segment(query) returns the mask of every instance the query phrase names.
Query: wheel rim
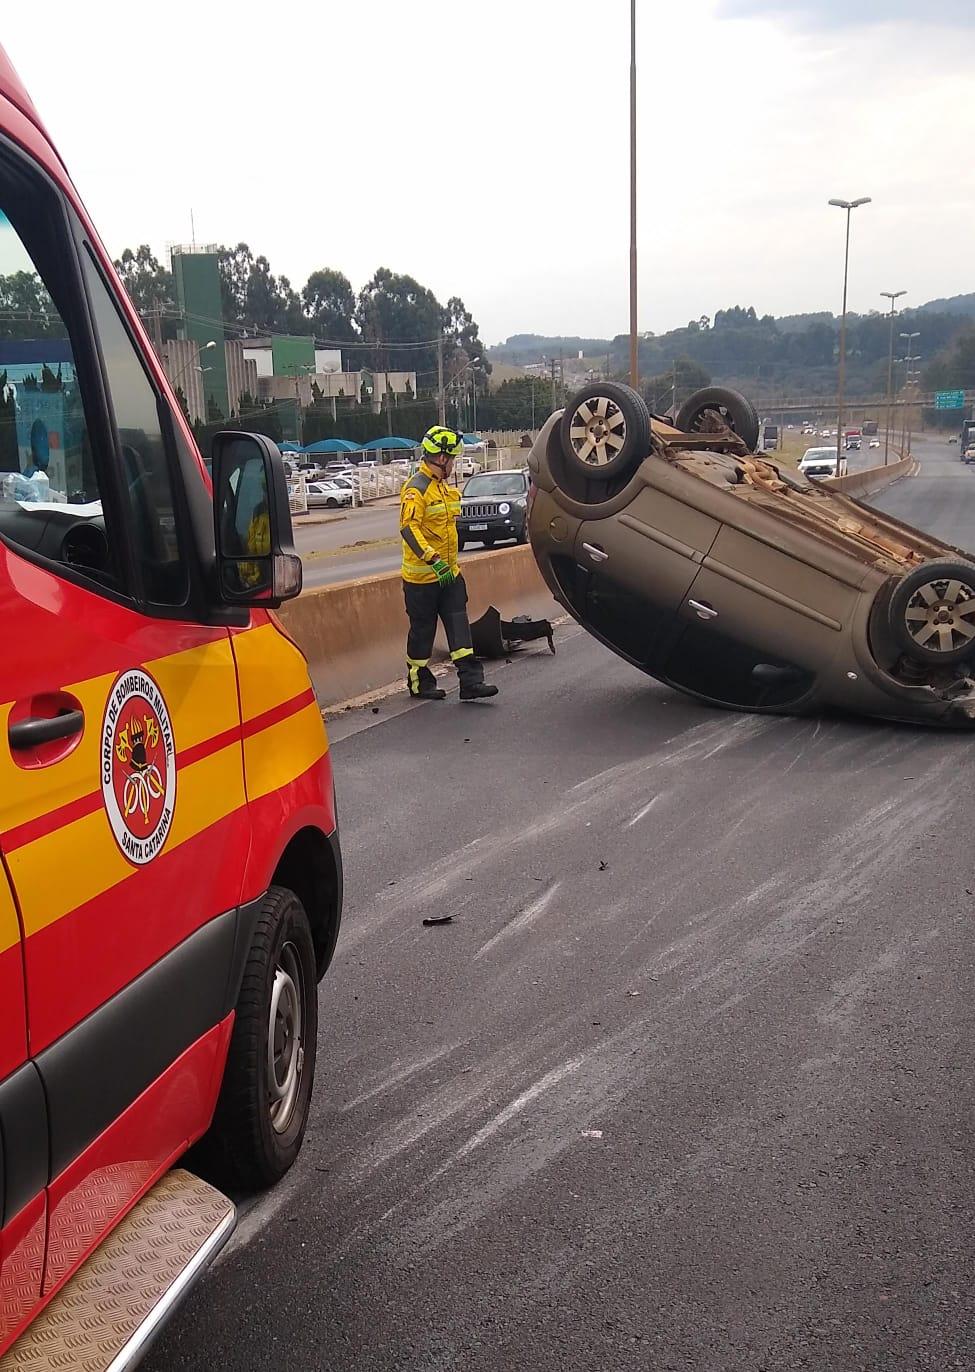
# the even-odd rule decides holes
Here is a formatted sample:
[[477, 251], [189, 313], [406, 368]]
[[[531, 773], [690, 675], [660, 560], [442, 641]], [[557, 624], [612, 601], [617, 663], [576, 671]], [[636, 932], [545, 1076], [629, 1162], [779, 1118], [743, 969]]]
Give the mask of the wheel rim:
[[597, 396], [580, 401], [572, 415], [569, 434], [571, 446], [577, 458], [587, 466], [605, 467], [616, 458], [624, 447], [627, 432], [625, 418], [622, 412], [607, 396]]
[[268, 1060], [269, 1112], [272, 1126], [278, 1134], [286, 1131], [293, 1117], [301, 1083], [304, 1062], [303, 1033], [304, 986], [298, 952], [293, 944], [287, 943], [282, 947], [275, 970], [269, 1010], [267, 1056]]
[[975, 639], [975, 588], [958, 579], [943, 579], [927, 583], [919, 587], [909, 601], [905, 614], [908, 632], [918, 645], [930, 651], [945, 653], [952, 652]]

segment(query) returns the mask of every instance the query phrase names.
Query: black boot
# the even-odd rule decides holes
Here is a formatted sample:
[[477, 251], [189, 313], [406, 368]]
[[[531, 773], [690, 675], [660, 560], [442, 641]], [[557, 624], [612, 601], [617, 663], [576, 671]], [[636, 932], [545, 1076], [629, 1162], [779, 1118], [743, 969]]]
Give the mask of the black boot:
[[443, 700], [446, 696], [446, 691], [438, 686], [434, 674], [426, 667], [422, 667], [417, 674], [417, 685], [415, 690], [408, 672], [408, 686], [411, 697], [415, 699], [432, 700]]
[[460, 689], [459, 696], [461, 701], [472, 701], [490, 698], [498, 694], [498, 687], [485, 683], [482, 663], [474, 658], [464, 658], [458, 666], [458, 674], [460, 682]]
[[498, 686], [489, 684], [483, 682], [461, 683], [459, 697], [461, 701], [472, 701], [490, 698], [498, 695]]

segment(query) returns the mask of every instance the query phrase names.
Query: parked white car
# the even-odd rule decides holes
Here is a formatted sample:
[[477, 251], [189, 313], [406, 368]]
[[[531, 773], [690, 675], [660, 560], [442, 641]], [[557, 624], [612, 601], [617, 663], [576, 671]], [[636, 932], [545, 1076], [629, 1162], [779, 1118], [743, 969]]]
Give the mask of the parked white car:
[[308, 508], [335, 508], [351, 506], [353, 497], [352, 488], [341, 486], [333, 482], [320, 481], [307, 483], [306, 488]]

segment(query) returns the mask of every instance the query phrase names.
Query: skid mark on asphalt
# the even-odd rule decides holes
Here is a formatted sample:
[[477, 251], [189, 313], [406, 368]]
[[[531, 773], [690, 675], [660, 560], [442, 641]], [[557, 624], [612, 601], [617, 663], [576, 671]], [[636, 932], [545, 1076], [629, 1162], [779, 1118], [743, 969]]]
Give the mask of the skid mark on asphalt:
[[343, 1112], [347, 1112], [399, 1087], [454, 1051], [459, 1045], [455, 1043], [450, 1043], [417, 1059], [394, 1063], [390, 1072], [386, 1074], [376, 1083], [344, 1105]]
[[555, 882], [540, 896], [524, 910], [515, 916], [495, 935], [480, 947], [474, 957], [474, 961], [478, 961], [501, 941], [511, 935], [522, 932], [528, 928], [546, 911], [560, 887], [561, 882]]
[[438, 1175], [449, 1166], [460, 1161], [495, 1135], [538, 1098], [555, 1087], [567, 1077], [578, 1071], [583, 1061], [580, 1056], [551, 1070], [514, 1099], [463, 1144], [448, 1164], [435, 1175]]

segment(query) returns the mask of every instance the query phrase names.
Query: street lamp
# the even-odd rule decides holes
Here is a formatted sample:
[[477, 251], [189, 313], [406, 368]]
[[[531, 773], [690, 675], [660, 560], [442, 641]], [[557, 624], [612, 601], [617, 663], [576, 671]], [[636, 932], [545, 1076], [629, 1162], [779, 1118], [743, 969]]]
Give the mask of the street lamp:
[[904, 290], [894, 292], [880, 292], [882, 296], [890, 300], [889, 324], [889, 349], [887, 391], [886, 422], [884, 460], [884, 466], [888, 463], [890, 428], [892, 416], [893, 353], [893, 324], [895, 313], [895, 300], [907, 292]]
[[829, 200], [829, 205], [846, 210], [846, 223], [843, 294], [839, 351], [838, 390], [837, 463], [837, 473], [841, 472], [841, 458], [843, 438], [843, 415], [845, 380], [847, 296], [850, 231], [851, 214], [853, 210], [871, 202], [871, 197], [862, 197], [852, 201], [835, 198]]
[[213, 349], [217, 346], [215, 340], [210, 340], [198, 348], [192, 358], [184, 364], [184, 365], [171, 381], [174, 390], [178, 382], [183, 375], [192, 367], [196, 367], [197, 370], [203, 370], [199, 365], [199, 359], [202, 353]]
[[898, 336], [906, 341], [905, 358], [906, 367], [905, 380], [905, 396], [906, 404], [905, 409], [904, 436], [903, 443], [909, 453], [911, 444], [913, 421], [909, 394], [919, 378], [920, 373], [912, 371], [911, 364], [920, 360], [920, 355], [913, 355], [914, 340], [920, 337], [920, 331], [916, 331], [908, 333], [901, 332]]

